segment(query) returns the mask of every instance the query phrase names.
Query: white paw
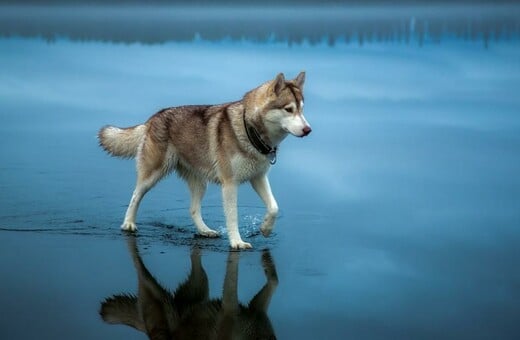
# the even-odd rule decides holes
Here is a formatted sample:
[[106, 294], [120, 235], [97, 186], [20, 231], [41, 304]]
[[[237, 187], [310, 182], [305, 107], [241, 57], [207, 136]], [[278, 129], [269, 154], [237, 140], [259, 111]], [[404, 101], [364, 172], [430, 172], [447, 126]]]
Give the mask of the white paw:
[[273, 229], [272, 226], [268, 227], [264, 226], [263, 225], [260, 229], [261, 232], [264, 237], [268, 237], [271, 233]]
[[212, 238], [216, 238], [220, 236], [220, 234], [216, 231], [212, 229], [209, 228], [204, 230], [199, 230], [199, 234], [205, 237]]
[[274, 224], [275, 220], [274, 216], [267, 216], [261, 226], [260, 229], [261, 232], [264, 237], [268, 237], [271, 233], [274, 227]]
[[230, 240], [230, 244], [231, 248], [235, 250], [244, 249], [251, 249], [252, 247], [253, 246], [249, 243], [245, 242], [241, 240]]
[[137, 227], [135, 223], [133, 222], [125, 222], [121, 225], [121, 229], [127, 231], [129, 231], [133, 232], [137, 230]]

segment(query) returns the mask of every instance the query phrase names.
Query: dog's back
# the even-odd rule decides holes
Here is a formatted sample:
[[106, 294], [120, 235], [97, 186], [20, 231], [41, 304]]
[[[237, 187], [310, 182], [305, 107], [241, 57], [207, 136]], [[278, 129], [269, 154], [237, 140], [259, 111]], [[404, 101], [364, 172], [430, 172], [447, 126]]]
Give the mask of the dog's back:
[[101, 129], [98, 135], [101, 146], [111, 155], [125, 158], [138, 157], [138, 166], [148, 172], [159, 169], [166, 174], [175, 170], [183, 177], [196, 176], [208, 181], [221, 183], [219, 167], [231, 162], [231, 158], [236, 154], [246, 157], [251, 161], [255, 161], [254, 153], [241, 146], [232, 124], [236, 124], [237, 118], [241, 119], [240, 115], [243, 107], [240, 101], [217, 105], [194, 105], [166, 108], [156, 113], [144, 124], [128, 128], [119, 128], [111, 126], [107, 126]]

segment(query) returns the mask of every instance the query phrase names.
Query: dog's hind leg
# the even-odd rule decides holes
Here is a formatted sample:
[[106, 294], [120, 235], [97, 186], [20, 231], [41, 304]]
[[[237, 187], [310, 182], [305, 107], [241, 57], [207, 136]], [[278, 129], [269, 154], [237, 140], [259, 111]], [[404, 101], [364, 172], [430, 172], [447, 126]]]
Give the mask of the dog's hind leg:
[[202, 265], [201, 258], [201, 252], [199, 248], [194, 247], [191, 252], [191, 270], [188, 279], [177, 288], [174, 293], [174, 304], [181, 315], [186, 311], [199, 304], [209, 301], [209, 284], [207, 275]]
[[140, 203], [145, 194], [164, 176], [166, 172], [164, 166], [165, 160], [164, 152], [161, 156], [157, 149], [153, 152], [146, 152], [154, 145], [144, 145], [144, 146], [137, 160], [137, 183], [125, 215], [124, 223], [121, 225], [121, 229], [129, 231], [135, 231], [137, 228], [135, 222], [137, 211]]
[[157, 170], [146, 176], [147, 177], [138, 175], [137, 183], [125, 215], [124, 223], [121, 225], [121, 229], [129, 231], [134, 231], [138, 228], [135, 223], [136, 214], [140, 203], [145, 194], [152, 188], [163, 175], [161, 171]]
[[188, 184], [191, 194], [191, 201], [190, 212], [195, 225], [197, 229], [199, 234], [208, 237], [218, 237], [220, 233], [208, 227], [203, 220], [201, 214], [201, 201], [206, 190], [206, 183], [199, 179], [191, 176], [188, 180]]

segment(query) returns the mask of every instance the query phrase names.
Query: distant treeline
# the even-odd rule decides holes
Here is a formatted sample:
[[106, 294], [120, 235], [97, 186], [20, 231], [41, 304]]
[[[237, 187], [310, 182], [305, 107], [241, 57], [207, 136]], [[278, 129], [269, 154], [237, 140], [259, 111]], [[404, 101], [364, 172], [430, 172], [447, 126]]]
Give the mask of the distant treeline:
[[509, 39], [518, 39], [520, 35], [520, 5], [450, 5], [406, 6], [344, 6], [340, 7], [326, 6], [308, 8], [302, 7], [224, 7], [140, 6], [49, 6], [0, 6], [0, 37], [40, 37], [50, 40], [60, 38], [122, 42], [160, 43], [170, 41], [190, 41], [199, 39], [214, 41], [225, 40], [272, 41], [294, 43], [327, 43], [332, 45], [339, 41], [354, 42], [360, 44], [385, 41], [398, 42], [417, 42], [421, 44], [426, 41], [438, 42], [445, 38], [453, 38], [469, 40], [481, 40], [487, 46], [488, 42]]

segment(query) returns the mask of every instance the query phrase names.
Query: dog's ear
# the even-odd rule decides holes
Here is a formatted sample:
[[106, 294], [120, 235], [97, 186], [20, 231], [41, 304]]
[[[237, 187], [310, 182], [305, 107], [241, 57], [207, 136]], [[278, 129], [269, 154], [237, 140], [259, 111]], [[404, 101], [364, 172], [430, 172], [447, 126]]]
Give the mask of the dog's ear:
[[305, 71], [303, 71], [298, 74], [298, 76], [294, 79], [294, 83], [301, 89], [303, 89], [303, 87], [305, 80]]
[[279, 95], [282, 89], [284, 88], [285, 84], [285, 78], [283, 73], [279, 73], [274, 80], [273, 85], [273, 90], [276, 95]]

